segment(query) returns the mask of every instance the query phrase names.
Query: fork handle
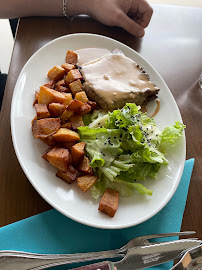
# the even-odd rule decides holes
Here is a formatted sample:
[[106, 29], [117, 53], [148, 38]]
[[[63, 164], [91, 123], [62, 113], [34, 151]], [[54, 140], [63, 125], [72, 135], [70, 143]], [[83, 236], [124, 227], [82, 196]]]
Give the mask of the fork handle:
[[113, 263], [106, 261], [107, 262], [102, 262], [94, 264], [83, 266], [78, 268], [70, 269], [73, 270], [116, 270], [118, 269], [114, 268]]
[[17, 269], [24, 270], [38, 270], [45, 269], [56, 266], [75, 263], [92, 261], [96, 260], [123, 257], [119, 254], [117, 250], [110, 250], [112, 251], [91, 252], [87, 253], [67, 254], [48, 255], [44, 254], [38, 254], [22, 252], [12, 251], [0, 251], [0, 269], [9, 270]]

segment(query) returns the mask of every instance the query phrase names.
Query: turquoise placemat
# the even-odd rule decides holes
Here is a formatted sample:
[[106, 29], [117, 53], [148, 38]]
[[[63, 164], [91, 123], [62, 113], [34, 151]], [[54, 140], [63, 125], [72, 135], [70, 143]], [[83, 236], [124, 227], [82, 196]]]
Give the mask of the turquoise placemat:
[[[147, 221], [139, 225], [125, 229], [114, 230], [100, 229], [90, 227], [78, 223], [64, 216], [55, 210], [51, 210], [0, 228], [0, 250], [16, 250], [40, 253], [68, 253], [85, 252], [105, 250], [119, 248], [133, 238], [142, 235], [170, 232], [178, 232], [180, 231], [189, 185], [194, 163], [194, 158], [186, 161], [182, 177], [179, 185], [174, 195], [167, 205], [156, 215]], [[166, 270], [172, 268], [172, 262], [151, 268], [157, 270]], [[69, 269], [73, 266], [62, 266], [56, 269]]]

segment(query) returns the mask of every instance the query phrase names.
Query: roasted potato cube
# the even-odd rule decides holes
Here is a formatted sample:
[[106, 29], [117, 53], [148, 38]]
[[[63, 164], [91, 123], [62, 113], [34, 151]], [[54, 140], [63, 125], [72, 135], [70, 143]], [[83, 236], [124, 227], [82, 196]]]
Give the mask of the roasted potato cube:
[[34, 120], [37, 120], [37, 116], [35, 116], [31, 123], [32, 126], [33, 124]]
[[88, 101], [88, 103], [91, 107], [91, 111], [93, 111], [97, 109], [97, 105], [96, 102], [90, 101]]
[[79, 109], [79, 106], [80, 108], [83, 104], [84, 106], [84, 103], [80, 101], [73, 99], [75, 100], [72, 100], [68, 106], [68, 110], [74, 110], [75, 111]]
[[78, 186], [80, 187], [83, 192], [85, 192], [91, 187], [94, 185], [98, 178], [97, 176], [91, 175], [85, 175], [77, 177], [77, 180], [76, 178]]
[[38, 103], [39, 92], [37, 91], [35, 91], [35, 100], [34, 98], [33, 106]]
[[81, 81], [82, 77], [82, 76], [79, 70], [77, 69], [73, 69], [69, 71], [65, 78], [65, 82], [67, 86], [74, 81], [78, 80], [79, 78]]
[[70, 89], [64, 86], [58, 85], [60, 86], [58, 86], [54, 89], [59, 92], [70, 92]]
[[70, 104], [73, 98], [72, 99], [72, 94], [70, 93], [61, 93], [64, 95], [65, 99], [65, 102], [64, 100], [63, 104], [68, 105]]
[[62, 171], [58, 171], [56, 174], [56, 176], [60, 178], [69, 184], [73, 183], [76, 179], [78, 171], [72, 166], [70, 164], [67, 169], [68, 170], [64, 172]]
[[71, 150], [72, 162], [76, 164], [78, 164], [80, 161], [84, 156], [84, 151], [86, 143], [85, 142], [82, 142], [78, 143], [72, 146]]
[[64, 79], [60, 80], [56, 83], [55, 82], [55, 87], [60, 86], [66, 86]]
[[93, 174], [93, 170], [91, 166], [90, 168], [90, 161], [88, 157], [86, 156], [84, 156], [81, 161], [78, 167], [78, 170], [81, 172], [89, 174]]
[[77, 93], [83, 91], [84, 88], [82, 84], [80, 79], [79, 79], [75, 81], [73, 81], [73, 82], [69, 84], [69, 87], [74, 97], [76, 94]]
[[47, 75], [51, 81], [52, 80], [57, 81], [62, 79], [64, 77], [65, 73], [65, 69], [58, 65], [54, 66], [51, 70], [50, 69]]
[[71, 150], [74, 144], [75, 146], [76, 142], [65, 142], [60, 145], [65, 148], [67, 148], [70, 152]]
[[91, 106], [88, 104], [83, 104], [83, 105], [79, 107], [76, 111], [79, 115], [81, 115], [88, 114], [91, 110]]
[[99, 206], [98, 210], [105, 213], [106, 214], [111, 217], [113, 217], [115, 214], [117, 210], [118, 206], [119, 196], [119, 192], [115, 190], [107, 188], [104, 193], [99, 204]]
[[33, 119], [32, 126], [32, 130], [34, 138], [45, 138], [49, 136], [54, 134], [55, 132], [59, 130], [60, 126], [60, 119], [58, 118], [44, 118], [46, 119], [34, 120]]
[[61, 93], [52, 89], [49, 88], [45, 86], [41, 86], [40, 89], [38, 100], [38, 103], [42, 104], [46, 104], [47, 105], [54, 102], [57, 103], [64, 103], [66, 101], [66, 97]]
[[77, 92], [75, 95], [75, 99], [84, 103], [87, 103], [89, 101], [87, 96], [85, 92], [86, 91], [80, 91], [82, 92]]
[[51, 115], [50, 114], [49, 112], [46, 104], [35, 104], [36, 113], [37, 115], [37, 119], [40, 119], [47, 118]]
[[62, 128], [72, 129], [72, 125], [71, 122], [67, 122], [67, 123], [61, 125], [61, 129]]
[[76, 66], [72, 64], [66, 63], [65, 63], [60, 66], [63, 68], [64, 68], [66, 73], [67, 73], [71, 70], [76, 68]]
[[46, 154], [46, 159], [47, 157], [48, 162], [57, 168], [62, 171], [67, 171], [69, 163], [70, 163], [70, 154], [68, 150], [69, 149], [64, 148], [54, 147]]
[[50, 103], [49, 106], [49, 110], [51, 114], [51, 116], [56, 117], [60, 116], [66, 109], [67, 107], [68, 106], [63, 104], [57, 103]]
[[84, 126], [83, 119], [82, 121], [82, 116], [78, 115], [77, 115], [70, 117], [69, 120], [71, 123], [72, 128], [73, 130], [77, 130], [78, 127], [83, 126]]
[[66, 56], [66, 62], [70, 64], [75, 64], [73, 65], [77, 64], [78, 58], [78, 56], [75, 52], [68, 50]]
[[79, 134], [73, 131], [66, 128], [60, 128], [53, 136], [54, 139], [59, 142], [67, 142], [76, 141], [80, 140], [80, 138]]
[[56, 143], [56, 142], [51, 134], [50, 136], [43, 138], [38, 138], [45, 143], [50, 146], [54, 146]]
[[74, 115], [75, 111], [73, 110], [65, 110], [60, 117], [62, 120], [67, 120]]
[[42, 156], [42, 158], [48, 162], [47, 157], [47, 153], [55, 147], [52, 146], [48, 148]]
[[43, 86], [47, 87], [51, 89], [54, 89], [55, 87], [55, 82], [56, 81], [52, 80], [47, 83], [43, 85]]

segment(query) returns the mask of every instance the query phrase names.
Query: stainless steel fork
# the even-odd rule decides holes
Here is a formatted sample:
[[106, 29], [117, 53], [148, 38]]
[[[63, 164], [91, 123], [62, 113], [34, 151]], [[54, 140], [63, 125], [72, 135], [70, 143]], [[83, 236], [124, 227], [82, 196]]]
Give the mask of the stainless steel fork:
[[[125, 245], [119, 249], [111, 250], [96, 252], [80, 253], [72, 254], [35, 254], [26, 252], [14, 251], [0, 251], [0, 269], [8, 270], [21, 269], [19, 270], [38, 269], [44, 269], [50, 267], [61, 265], [68, 264], [98, 260], [118, 258], [124, 258], [128, 250], [128, 249], [136, 247], [143, 246], [153, 245], [158, 242], [153, 243], [149, 242], [150, 239], [161, 238], [194, 234], [196, 232], [190, 231], [185, 232], [179, 232], [167, 233], [151, 235], [142, 236], [135, 238], [131, 240]], [[169, 241], [164, 241], [167, 243]], [[164, 243], [163, 241], [159, 243]]]

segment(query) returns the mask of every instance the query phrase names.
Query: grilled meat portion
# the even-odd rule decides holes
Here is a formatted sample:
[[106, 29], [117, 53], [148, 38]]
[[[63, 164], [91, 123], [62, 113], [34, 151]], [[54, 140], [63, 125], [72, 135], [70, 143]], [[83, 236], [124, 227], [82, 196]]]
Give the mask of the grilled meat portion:
[[81, 72], [85, 81], [84, 86], [86, 92], [89, 98], [95, 101], [99, 104], [102, 109], [107, 110], [113, 110], [118, 108], [122, 108], [127, 102], [132, 102], [138, 105], [147, 104], [151, 100], [156, 98], [158, 93], [160, 89], [153, 83], [149, 80], [149, 76], [142, 68], [129, 58], [119, 51], [115, 51], [107, 54], [101, 58], [81, 66]]

